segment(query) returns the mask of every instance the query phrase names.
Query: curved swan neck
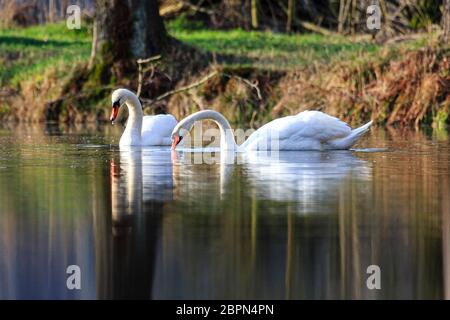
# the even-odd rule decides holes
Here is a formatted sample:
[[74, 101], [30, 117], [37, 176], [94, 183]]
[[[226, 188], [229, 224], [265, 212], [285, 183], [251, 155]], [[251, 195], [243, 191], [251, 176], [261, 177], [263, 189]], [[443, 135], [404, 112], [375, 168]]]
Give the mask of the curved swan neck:
[[141, 136], [143, 117], [143, 113], [142, 106], [137, 96], [133, 94], [129, 94], [125, 103], [127, 104], [129, 114], [127, 124], [124, 132], [122, 136], [124, 143], [130, 145], [139, 145], [141, 141]]
[[138, 125], [142, 126], [142, 122], [143, 114], [142, 106], [139, 100], [136, 95], [132, 94], [134, 95], [130, 95], [126, 101], [126, 104], [128, 108], [129, 114], [129, 122], [131, 121], [135, 121], [137, 126]]
[[215, 121], [219, 127], [220, 131], [221, 139], [220, 145], [221, 149], [232, 150], [236, 149], [236, 145], [233, 134], [232, 129], [229, 123], [225, 117], [217, 111], [209, 110], [204, 110], [195, 113], [182, 120], [179, 125], [182, 127], [188, 126], [189, 130], [196, 121], [209, 119]]

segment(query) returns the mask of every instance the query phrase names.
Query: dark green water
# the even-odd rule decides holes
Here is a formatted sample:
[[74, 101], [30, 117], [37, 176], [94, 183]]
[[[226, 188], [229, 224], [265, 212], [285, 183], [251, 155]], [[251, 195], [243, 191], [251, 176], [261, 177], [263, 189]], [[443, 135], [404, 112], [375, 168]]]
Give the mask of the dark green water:
[[[182, 152], [173, 155], [168, 148], [148, 148], [120, 151], [116, 145], [120, 136], [120, 128], [57, 128], [49, 126], [16, 126], [0, 129], [0, 298], [76, 299], [133, 298], [165, 299], [181, 298], [321, 299], [450, 299], [450, 141], [445, 133], [435, 136], [418, 132], [374, 130], [360, 142], [358, 148], [387, 148], [387, 151], [361, 150], [357, 152], [280, 152], [278, 160], [255, 154], [241, 156], [239, 165], [191, 164], [187, 155]], [[81, 290], [67, 290], [68, 265], [79, 265], [81, 272]], [[381, 289], [369, 290], [366, 284], [370, 264], [380, 266]]]

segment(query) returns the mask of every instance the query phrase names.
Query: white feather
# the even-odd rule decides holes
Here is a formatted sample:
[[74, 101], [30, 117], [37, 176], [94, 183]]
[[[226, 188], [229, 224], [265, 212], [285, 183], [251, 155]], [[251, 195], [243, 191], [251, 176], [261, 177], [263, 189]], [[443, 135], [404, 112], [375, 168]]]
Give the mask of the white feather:
[[274, 149], [283, 150], [316, 150], [339, 149], [348, 149], [355, 143], [357, 139], [347, 139], [352, 136], [352, 130], [350, 126], [337, 118], [318, 111], [304, 111], [296, 115], [276, 119], [266, 124], [252, 134], [239, 149], [244, 150], [270, 150]]
[[161, 115], [148, 116], [144, 116], [143, 119], [141, 137], [141, 144], [148, 146], [152, 145], [154, 146], [171, 145], [171, 134], [174, 127], [176, 126], [177, 122], [173, 115], [165, 115], [161, 114]]
[[118, 144], [122, 147], [129, 146], [162, 146], [171, 145], [171, 133], [177, 123], [175, 117], [171, 115], [165, 115], [143, 116], [142, 106], [137, 96], [132, 92], [126, 89], [116, 89], [112, 95], [112, 100], [113, 104], [116, 102], [127, 105], [129, 114], [127, 125]]

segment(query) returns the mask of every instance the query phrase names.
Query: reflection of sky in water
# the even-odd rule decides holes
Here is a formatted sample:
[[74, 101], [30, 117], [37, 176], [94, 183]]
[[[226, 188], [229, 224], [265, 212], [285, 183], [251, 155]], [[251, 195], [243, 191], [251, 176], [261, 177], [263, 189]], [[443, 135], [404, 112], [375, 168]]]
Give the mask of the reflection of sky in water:
[[[356, 152], [282, 152], [275, 158], [259, 153], [232, 155], [237, 164], [193, 164], [186, 152], [173, 153], [167, 148], [150, 148], [122, 150], [109, 146], [110, 133], [94, 132], [90, 134], [54, 132], [50, 136], [35, 128], [29, 127], [19, 132], [4, 130], [0, 136], [0, 209], [0, 298], [277, 298], [442, 298], [450, 295], [449, 151], [448, 142], [431, 141], [418, 133], [402, 136], [375, 130], [364, 142], [364, 146], [389, 149], [363, 149]], [[66, 278], [65, 267], [76, 263], [82, 268], [82, 291], [68, 291], [65, 286]], [[380, 265], [382, 272], [382, 291], [370, 291], [365, 287], [366, 267], [372, 264]]]

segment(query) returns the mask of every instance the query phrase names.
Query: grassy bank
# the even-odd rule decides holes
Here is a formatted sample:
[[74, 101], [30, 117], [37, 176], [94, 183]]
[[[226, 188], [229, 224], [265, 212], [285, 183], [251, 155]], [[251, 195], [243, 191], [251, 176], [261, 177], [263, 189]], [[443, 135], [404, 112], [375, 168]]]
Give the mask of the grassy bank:
[[42, 25], [26, 28], [4, 29], [0, 29], [0, 86], [10, 85], [17, 86], [21, 81], [32, 79], [44, 74], [49, 68], [57, 68], [63, 71], [78, 63], [86, 62], [90, 53], [90, 33], [86, 28], [79, 30], [68, 31], [64, 24], [53, 24], [49, 25]]
[[[233, 121], [245, 122], [256, 126], [275, 117], [308, 109], [319, 109], [341, 117], [351, 122], [362, 122], [371, 117], [381, 123], [396, 124], [402, 115], [408, 115], [406, 123], [445, 123], [448, 118], [448, 104], [445, 89], [449, 80], [444, 67], [435, 60], [448, 57], [448, 51], [437, 49], [428, 53], [420, 54], [434, 39], [427, 37], [382, 46], [367, 40], [359, 40], [338, 36], [326, 36], [314, 34], [298, 34], [290, 35], [238, 30], [219, 31], [185, 28], [175, 23], [168, 23], [169, 34], [200, 51], [212, 54], [216, 59], [211, 68], [225, 70], [239, 77], [219, 77], [189, 92], [173, 96], [169, 99], [166, 109], [179, 116], [192, 112], [200, 105], [206, 105], [222, 111]], [[74, 71], [76, 66], [86, 64], [89, 57], [91, 36], [88, 28], [70, 31], [62, 24], [53, 24], [20, 29], [0, 29], [0, 88], [12, 90], [20, 99], [0, 98], [0, 115], [15, 114], [16, 120], [29, 112], [22, 105], [42, 104], [52, 99], [57, 99], [62, 87]], [[94, 115], [90, 120], [95, 120], [99, 110], [105, 107], [105, 100], [82, 108], [82, 112]], [[196, 74], [188, 73], [175, 87], [193, 82], [204, 76], [208, 69]], [[253, 88], [239, 79], [245, 78], [258, 85], [262, 95], [257, 95]], [[41, 120], [46, 107], [35, 108], [36, 115], [30, 120]], [[419, 63], [434, 64], [427, 68], [411, 69]], [[383, 86], [390, 86], [391, 92], [381, 92]], [[403, 60], [407, 60], [402, 67], [394, 67]], [[425, 97], [418, 97], [416, 92], [421, 92]], [[395, 87], [396, 82], [403, 84]], [[396, 75], [402, 76], [395, 80]]]
[[203, 51], [214, 53], [225, 57], [222, 63], [228, 66], [258, 68], [267, 70], [284, 71], [300, 68], [313, 64], [327, 64], [346, 59], [353, 59], [364, 54], [375, 54], [380, 46], [366, 42], [354, 43], [343, 37], [337, 36], [332, 38], [316, 34], [293, 35], [277, 34], [270, 32], [261, 32], [237, 30], [223, 31], [193, 30], [195, 31], [173, 29], [172, 34], [178, 39]]
[[[168, 28], [171, 35], [180, 40], [200, 50], [225, 57], [221, 63], [226, 66], [254, 67], [270, 70], [287, 70], [306, 66], [312, 63], [331, 63], [338, 60], [353, 59], [364, 54], [375, 54], [380, 47], [366, 42], [354, 43], [343, 37], [328, 37], [316, 34], [296, 35], [275, 34], [270, 32], [251, 32], [240, 30], [223, 31], [213, 30], [185, 30], [169, 24]], [[78, 30], [68, 30], [64, 24], [49, 24], [24, 28], [0, 29], [0, 85], [18, 85], [20, 81], [30, 79], [52, 67], [60, 66], [66, 68], [78, 63], [85, 63], [89, 58], [91, 37], [89, 30], [85, 28]]]

